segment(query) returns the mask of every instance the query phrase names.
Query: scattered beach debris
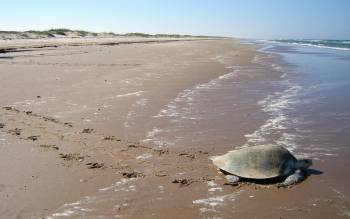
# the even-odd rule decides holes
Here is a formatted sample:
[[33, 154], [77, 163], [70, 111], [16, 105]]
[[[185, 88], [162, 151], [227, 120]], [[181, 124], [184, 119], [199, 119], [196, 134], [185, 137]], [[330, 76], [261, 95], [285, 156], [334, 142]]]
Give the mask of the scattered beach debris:
[[139, 172], [133, 171], [129, 172], [124, 172], [122, 173], [123, 177], [128, 178], [144, 178], [145, 176], [144, 174]]
[[66, 126], [73, 127], [73, 124], [69, 122], [65, 122], [64, 125]]
[[107, 136], [103, 138], [103, 140], [108, 141], [119, 141], [120, 143], [121, 139], [119, 139], [114, 136]]
[[129, 143], [128, 148], [135, 148], [138, 147], [134, 144], [130, 144]]
[[195, 154], [191, 154], [184, 152], [182, 153], [180, 153], [179, 156], [183, 156], [191, 159], [195, 159], [196, 157], [196, 155]]
[[13, 129], [11, 129], [7, 131], [9, 134], [16, 135], [18, 136], [21, 135], [21, 129], [17, 128]]
[[35, 97], [39, 98], [38, 99], [42, 97], [39, 95]]
[[154, 149], [152, 150], [160, 156], [164, 154], [170, 153], [169, 152], [169, 150], [167, 149]]
[[55, 145], [43, 144], [40, 145], [41, 148], [45, 148], [50, 149], [51, 148], [55, 150], [59, 150], [59, 147]]
[[84, 129], [83, 129], [82, 133], [89, 134], [93, 132], [94, 130], [95, 129], [86, 128]]
[[46, 121], [50, 121], [55, 123], [59, 123], [60, 122], [56, 119], [51, 117], [45, 116], [40, 117], [42, 118]]
[[137, 144], [128, 144], [127, 147], [130, 148], [139, 148], [150, 149], [150, 150], [153, 148], [145, 146]]
[[193, 179], [182, 178], [180, 179], [175, 179], [171, 182], [175, 184], [180, 184], [180, 187], [184, 186], [188, 186], [195, 182]]
[[13, 108], [13, 107], [8, 106], [6, 106], [4, 107], [2, 108], [9, 111], [14, 109]]
[[27, 140], [37, 141], [38, 140], [40, 136], [31, 136], [27, 137]]
[[77, 161], [82, 162], [84, 160], [84, 156], [81, 156], [81, 155], [77, 153], [71, 154], [73, 153], [68, 154], [64, 154], [60, 153], [59, 156], [66, 161]]
[[0, 129], [4, 128], [5, 126], [5, 124], [4, 123], [0, 123]]
[[26, 111], [24, 112], [28, 115], [32, 114], [32, 111]]
[[100, 163], [94, 162], [95, 163], [90, 162], [90, 163], [85, 164], [90, 167], [87, 168], [90, 169], [97, 169], [105, 167], [104, 163]]
[[202, 154], [209, 154], [209, 152], [200, 150], [199, 153]]

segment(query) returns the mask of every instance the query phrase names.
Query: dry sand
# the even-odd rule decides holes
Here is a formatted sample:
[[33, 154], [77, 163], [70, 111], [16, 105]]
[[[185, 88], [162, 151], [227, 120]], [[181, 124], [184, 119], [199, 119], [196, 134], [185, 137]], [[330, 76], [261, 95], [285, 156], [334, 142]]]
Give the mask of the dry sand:
[[[179, 92], [198, 84], [202, 84], [229, 72], [228, 65], [247, 66], [257, 70], [248, 75], [238, 75], [238, 83], [279, 79], [278, 73], [271, 71], [266, 67], [251, 63], [257, 53], [255, 46], [239, 44], [238, 40], [226, 39], [195, 40], [149, 39], [147, 43], [142, 39], [129, 39], [125, 45], [114, 39], [104, 43], [96, 39], [88, 42], [75, 40], [71, 42], [30, 40], [0, 43], [0, 104], [0, 218], [9, 218], [166, 218], [331, 218], [336, 215], [340, 217], [339, 208], [344, 207], [344, 216], [348, 216], [346, 204], [328, 199], [332, 194], [322, 192], [322, 178], [316, 175], [297, 186], [287, 189], [278, 189], [273, 186], [246, 184], [235, 187], [224, 185], [225, 180], [207, 158], [233, 148], [226, 146], [220, 147], [220, 142], [213, 143], [209, 146], [177, 147], [166, 146], [159, 147], [141, 142], [146, 136], [151, 117], [157, 114], [162, 107], [175, 98]], [[232, 124], [236, 141], [230, 145], [240, 145], [244, 143], [244, 134], [250, 133], [260, 125], [261, 121], [252, 121], [245, 115], [260, 111], [257, 105], [247, 103], [237, 113], [237, 124]], [[148, 106], [143, 108], [138, 98], [142, 94]], [[305, 197], [316, 193], [318, 199], [311, 202]], [[242, 101], [245, 97], [237, 93], [237, 98]], [[319, 168], [327, 168], [319, 164]]]

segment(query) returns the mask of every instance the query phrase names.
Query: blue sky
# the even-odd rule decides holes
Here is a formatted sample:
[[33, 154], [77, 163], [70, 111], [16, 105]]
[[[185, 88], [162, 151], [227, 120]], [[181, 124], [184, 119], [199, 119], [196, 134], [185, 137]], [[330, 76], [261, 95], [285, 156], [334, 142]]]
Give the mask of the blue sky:
[[0, 0], [0, 30], [12, 30], [45, 29], [63, 27], [75, 29], [81, 29], [99, 32], [104, 31], [111, 31], [119, 33], [134, 32], [159, 33], [172, 33], [206, 35], [213, 35], [256, 38], [313, 38], [350, 39], [350, 0], [9, 0]]

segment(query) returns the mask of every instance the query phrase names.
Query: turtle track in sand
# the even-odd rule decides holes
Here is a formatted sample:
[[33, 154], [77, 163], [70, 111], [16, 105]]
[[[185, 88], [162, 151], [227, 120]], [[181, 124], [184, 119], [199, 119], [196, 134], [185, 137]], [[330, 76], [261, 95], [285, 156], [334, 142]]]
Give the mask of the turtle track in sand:
[[[76, 126], [69, 122], [64, 122], [52, 117], [37, 114], [31, 111], [22, 111], [10, 106], [0, 107], [0, 131], [9, 137], [13, 137], [28, 144], [34, 144], [40, 148], [55, 151], [58, 159], [63, 159], [65, 165], [80, 165], [84, 164], [88, 169], [111, 169], [118, 170], [122, 177], [130, 178], [144, 176], [165, 177], [169, 177], [169, 182], [177, 183], [181, 186], [188, 186], [195, 182], [206, 181], [215, 177], [214, 175], [202, 174], [195, 174], [196, 164], [199, 165], [205, 160], [206, 165], [211, 165], [209, 160], [207, 159], [209, 152], [198, 150], [169, 149], [155, 148], [135, 142], [131, 142], [114, 136], [106, 136], [98, 133], [92, 129]], [[181, 178], [172, 178], [174, 172], [179, 172], [182, 170], [189, 173]], [[176, 165], [171, 165], [172, 161], [176, 161]]]
[[[114, 182], [126, 180], [135, 183], [138, 192], [125, 192], [116, 196], [112, 192], [110, 197], [115, 199], [111, 204], [123, 200], [133, 200], [130, 208], [120, 209], [119, 214], [136, 214], [134, 209], [141, 209], [150, 197], [155, 199], [160, 195], [166, 200], [157, 202], [160, 206], [153, 206], [159, 213], [166, 213], [162, 209], [176, 202], [181, 203], [189, 208], [201, 208], [200, 204], [193, 206], [193, 201], [207, 196], [209, 182], [215, 182], [222, 185], [226, 182], [223, 177], [219, 176], [216, 169], [208, 158], [215, 152], [201, 150], [197, 148], [154, 148], [148, 145], [133, 142], [113, 136], [106, 136], [93, 129], [66, 122], [44, 115], [40, 115], [33, 112], [19, 110], [13, 107], [0, 107], [0, 132], [9, 141], [20, 141], [22, 148], [26, 146], [39, 149], [39, 153], [45, 153], [57, 160], [52, 162], [59, 164], [69, 172], [69, 168], [84, 172], [83, 180], [91, 181], [100, 179], [104, 183], [107, 177]], [[101, 192], [101, 187], [95, 187], [96, 193], [81, 194], [82, 196], [86, 195], [99, 197], [107, 194], [111, 191]], [[229, 185], [217, 194], [229, 193], [235, 190], [239, 190], [240, 186], [233, 188]], [[59, 212], [60, 208], [50, 210], [37, 216], [46, 216], [50, 213]], [[159, 186], [164, 190], [164, 194], [159, 194], [155, 191]], [[197, 210], [190, 214], [200, 214]]]

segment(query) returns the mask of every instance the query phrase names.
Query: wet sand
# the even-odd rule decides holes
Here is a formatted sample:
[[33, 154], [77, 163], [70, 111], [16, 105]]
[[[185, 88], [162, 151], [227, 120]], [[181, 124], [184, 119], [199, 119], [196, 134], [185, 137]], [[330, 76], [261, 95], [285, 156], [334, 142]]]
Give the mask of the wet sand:
[[[214, 155], [221, 154], [245, 143], [245, 134], [251, 133], [264, 123], [266, 117], [257, 102], [276, 91], [265, 82], [280, 81], [281, 72], [271, 67], [278, 57], [257, 52], [257, 46], [240, 44], [238, 40], [228, 39], [193, 40], [145, 42], [121, 44], [111, 43], [92, 43], [81, 42], [77, 45], [50, 42], [50, 46], [36, 48], [40, 41], [19, 43], [15, 45], [0, 44], [2, 48], [13, 48], [0, 55], [0, 124], [0, 195], [0, 217], [7, 218], [154, 218], [327, 218], [349, 216], [348, 197], [334, 191], [325, 190], [328, 177], [341, 177], [324, 163], [316, 162], [314, 169], [321, 169], [326, 174], [317, 174], [317, 170], [305, 182], [291, 188], [278, 189], [271, 185], [258, 185], [245, 183], [235, 187], [224, 185], [225, 180], [208, 158]], [[229, 77], [236, 85], [228, 96], [236, 103], [228, 112], [231, 119], [199, 119], [183, 116], [174, 121], [174, 115], [169, 116], [176, 100], [183, 98], [198, 85], [208, 86], [220, 79]], [[212, 118], [210, 113], [216, 110], [222, 100], [218, 97], [218, 103], [201, 106], [203, 118]], [[195, 132], [199, 126], [207, 130], [214, 130], [207, 133]], [[182, 106], [185, 114], [190, 107]], [[184, 126], [189, 120], [192, 126]], [[175, 142], [168, 139], [180, 139]], [[217, 125], [223, 128], [216, 130]]]

